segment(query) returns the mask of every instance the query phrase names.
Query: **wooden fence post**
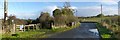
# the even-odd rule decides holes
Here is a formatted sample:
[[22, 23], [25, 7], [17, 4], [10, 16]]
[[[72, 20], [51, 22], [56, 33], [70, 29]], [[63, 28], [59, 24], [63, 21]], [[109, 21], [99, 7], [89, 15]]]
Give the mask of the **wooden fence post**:
[[33, 31], [34, 29], [34, 25], [32, 25], [33, 27]]
[[37, 27], [35, 23], [35, 25], [37, 31]]
[[23, 26], [24, 28], [24, 32], [25, 30], [25, 26]]
[[27, 26], [28, 28], [29, 31], [29, 26]]

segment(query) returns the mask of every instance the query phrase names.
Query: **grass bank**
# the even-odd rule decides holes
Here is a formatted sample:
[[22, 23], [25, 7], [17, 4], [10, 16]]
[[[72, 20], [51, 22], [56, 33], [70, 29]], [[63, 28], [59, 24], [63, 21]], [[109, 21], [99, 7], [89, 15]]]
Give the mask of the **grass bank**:
[[[74, 28], [79, 27], [80, 23], [78, 22], [77, 24], [70, 27], [62, 27], [49, 30], [49, 33], [48, 31], [45, 35], [41, 35], [44, 37], [36, 36], [39, 38], [46, 38], [55, 34], [56, 34], [70, 30]], [[34, 37], [35, 37], [35, 36], [34, 35]]]
[[105, 27], [103, 26], [99, 23], [97, 23], [97, 27], [99, 31], [101, 37], [104, 38], [111, 38], [112, 34], [113, 35], [111, 31]]

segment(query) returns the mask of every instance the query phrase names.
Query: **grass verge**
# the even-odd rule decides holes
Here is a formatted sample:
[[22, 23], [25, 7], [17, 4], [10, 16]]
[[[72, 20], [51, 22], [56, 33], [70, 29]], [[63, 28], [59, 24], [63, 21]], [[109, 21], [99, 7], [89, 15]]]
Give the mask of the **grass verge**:
[[111, 38], [112, 34], [110, 30], [104, 27], [99, 23], [97, 23], [97, 27], [100, 33], [100, 36], [103, 38]]
[[81, 23], [77, 23], [77, 24], [71, 27], [63, 28], [51, 29], [43, 29], [35, 30], [31, 30], [23, 32], [19, 32], [15, 33], [19, 35], [16, 36], [12, 36], [11, 34], [4, 34], [3, 33], [2, 38], [45, 38], [49, 36], [47, 35], [49, 35], [62, 32], [75, 28], [79, 26], [80, 24]]

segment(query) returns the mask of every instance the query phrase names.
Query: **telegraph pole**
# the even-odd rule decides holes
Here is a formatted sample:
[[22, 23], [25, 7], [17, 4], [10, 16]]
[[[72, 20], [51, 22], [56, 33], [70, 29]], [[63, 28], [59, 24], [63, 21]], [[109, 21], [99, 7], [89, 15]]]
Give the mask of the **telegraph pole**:
[[[101, 14], [102, 16], [103, 11], [102, 10], [102, 3], [101, 5]], [[103, 18], [101, 15], [101, 24], [102, 22], [102, 18]]]
[[101, 5], [101, 15], [102, 13], [102, 3]]
[[7, 22], [7, 18], [8, 8], [8, 2], [7, 1], [9, 0], [4, 0], [4, 17], [3, 26], [3, 30], [7, 27], [7, 23], [5, 22]]
[[7, 0], [4, 0], [4, 24], [6, 22], [7, 18], [8, 9], [8, 5]]

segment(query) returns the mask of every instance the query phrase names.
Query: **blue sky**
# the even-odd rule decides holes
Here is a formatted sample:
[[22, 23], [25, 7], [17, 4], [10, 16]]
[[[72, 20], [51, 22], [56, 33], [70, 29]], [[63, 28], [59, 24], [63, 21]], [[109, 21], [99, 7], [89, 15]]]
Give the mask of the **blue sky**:
[[[8, 15], [16, 15], [18, 19], [19, 18], [24, 19], [30, 19], [28, 18], [32, 19], [36, 19], [39, 15], [40, 17], [40, 14], [42, 11], [49, 12], [52, 17], [52, 11], [56, 9], [57, 7], [61, 7], [61, 9], [64, 5], [64, 2], [8, 2]], [[99, 14], [100, 12], [100, 4], [103, 4], [103, 11], [104, 15], [111, 15], [118, 14], [118, 3], [117, 5], [118, 0], [114, 1], [115, 0], [107, 1], [108, 0], [104, 1], [104, 0], [100, 2], [93, 2], [95, 1], [91, 2], [87, 2], [89, 0], [87, 0], [84, 2], [70, 2], [71, 6], [71, 8], [75, 9], [76, 10], [78, 11], [75, 13], [75, 16], [80, 16], [78, 17], [83, 16], [94, 16]], [[3, 2], [0, 0], [1, 1], [0, 4], [0, 18], [3, 18]]]

